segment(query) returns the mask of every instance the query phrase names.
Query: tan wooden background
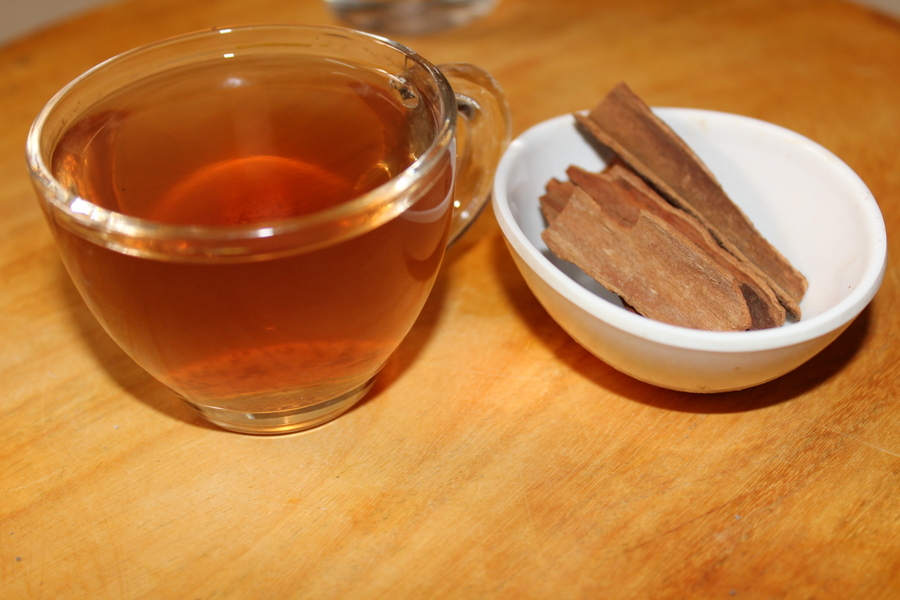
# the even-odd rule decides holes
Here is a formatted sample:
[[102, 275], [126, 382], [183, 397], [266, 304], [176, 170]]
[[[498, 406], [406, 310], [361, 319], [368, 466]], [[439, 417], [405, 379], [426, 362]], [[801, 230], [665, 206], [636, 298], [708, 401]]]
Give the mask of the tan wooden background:
[[30, 188], [23, 161], [24, 138], [32, 118], [54, 92], [84, 69], [127, 48], [162, 37], [208, 26], [264, 21], [333, 23], [321, 3], [292, 0], [132, 0], [80, 16], [0, 49], [0, 598], [842, 598], [900, 598], [900, 335], [898, 254], [894, 239], [900, 226], [900, 22], [853, 4], [832, 0], [631, 0], [504, 0], [489, 18], [455, 31], [400, 39], [436, 62], [471, 61], [492, 71], [508, 93], [516, 132], [547, 118], [590, 106], [623, 79], [653, 105], [690, 106], [745, 114], [789, 127], [831, 149], [861, 175], [881, 205], [889, 231], [889, 270], [876, 300], [838, 340], [805, 366], [767, 385], [731, 394], [696, 396], [657, 389], [623, 376], [585, 352], [548, 317], [517, 273], [490, 210], [450, 253], [425, 311], [368, 399], [335, 422], [306, 434], [270, 439], [228, 434], [199, 420], [117, 349], [86, 309], [63, 270]]

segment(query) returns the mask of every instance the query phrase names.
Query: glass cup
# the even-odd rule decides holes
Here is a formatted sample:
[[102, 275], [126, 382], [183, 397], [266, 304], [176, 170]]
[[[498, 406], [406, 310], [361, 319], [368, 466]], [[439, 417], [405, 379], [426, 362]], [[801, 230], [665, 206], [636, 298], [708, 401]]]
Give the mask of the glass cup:
[[428, 33], [463, 25], [488, 14], [497, 5], [497, 0], [326, 0], [327, 5], [336, 16], [356, 28], [389, 33], [416, 34]]
[[469, 64], [435, 66], [412, 51], [390, 40], [340, 28], [272, 25], [210, 30], [173, 38], [127, 52], [93, 68], [62, 89], [37, 116], [27, 139], [27, 159], [34, 187], [69, 274], [96, 318], [127, 354], [211, 422], [231, 431], [264, 434], [286, 433], [318, 425], [342, 414], [368, 391], [380, 369], [414, 323], [432, 287], [447, 245], [464, 231], [486, 203], [496, 163], [510, 136], [510, 120], [503, 94], [489, 74]]

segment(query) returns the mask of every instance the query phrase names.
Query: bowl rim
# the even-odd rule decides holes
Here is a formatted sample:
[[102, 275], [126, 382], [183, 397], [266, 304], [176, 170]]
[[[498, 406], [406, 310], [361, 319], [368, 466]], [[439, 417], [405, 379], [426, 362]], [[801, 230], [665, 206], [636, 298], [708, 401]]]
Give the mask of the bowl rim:
[[771, 135], [778, 135], [827, 161], [856, 193], [860, 212], [871, 233], [867, 238], [871, 259], [866, 265], [858, 285], [837, 304], [816, 315], [772, 329], [736, 332], [725, 332], [698, 330], [655, 321], [633, 313], [602, 298], [579, 284], [557, 267], [530, 242], [513, 215], [509, 202], [508, 177], [530, 139], [560, 131], [569, 124], [574, 128], [575, 121], [572, 113], [556, 116], [531, 126], [513, 140], [502, 157], [496, 172], [492, 202], [495, 215], [508, 246], [549, 286], [586, 313], [619, 330], [644, 339], [675, 348], [733, 353], [768, 350], [801, 344], [842, 329], [858, 316], [874, 297], [885, 275], [887, 256], [886, 230], [882, 214], [875, 198], [860, 177], [833, 153], [802, 135], [778, 125], [743, 115], [703, 109], [668, 107], [651, 107], [662, 120], [680, 118], [724, 121], [731, 120], [742, 121]]

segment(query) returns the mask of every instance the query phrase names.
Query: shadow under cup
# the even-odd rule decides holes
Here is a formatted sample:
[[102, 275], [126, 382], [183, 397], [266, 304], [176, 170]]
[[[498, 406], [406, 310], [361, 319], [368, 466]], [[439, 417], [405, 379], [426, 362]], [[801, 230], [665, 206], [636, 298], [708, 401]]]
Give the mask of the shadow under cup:
[[[167, 40], [123, 54], [92, 69], [58, 93], [37, 118], [28, 139], [28, 160], [35, 188], [69, 274], [91, 310], [113, 339], [139, 364], [209, 420], [225, 428], [246, 433], [285, 433], [318, 425], [343, 413], [369, 390], [377, 373], [411, 328], [431, 290], [449, 240], [460, 234], [483, 206], [493, 169], [510, 133], [503, 95], [484, 72], [468, 65], [448, 65], [449, 77], [401, 45], [357, 32], [333, 28], [262, 26], [209, 31]], [[467, 121], [465, 141], [457, 158], [457, 111], [469, 98], [454, 90], [458, 86], [482, 97], [459, 111]]]

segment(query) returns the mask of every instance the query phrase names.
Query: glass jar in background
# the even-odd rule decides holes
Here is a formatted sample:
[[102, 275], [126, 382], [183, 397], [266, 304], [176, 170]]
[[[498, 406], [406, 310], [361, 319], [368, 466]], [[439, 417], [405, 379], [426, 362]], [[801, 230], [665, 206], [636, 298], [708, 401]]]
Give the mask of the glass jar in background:
[[335, 15], [354, 28], [370, 31], [409, 34], [420, 34], [433, 32], [463, 25], [490, 13], [499, 0], [325, 0]]

